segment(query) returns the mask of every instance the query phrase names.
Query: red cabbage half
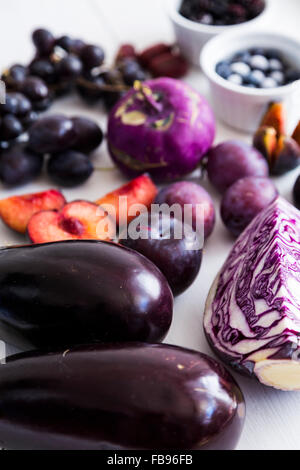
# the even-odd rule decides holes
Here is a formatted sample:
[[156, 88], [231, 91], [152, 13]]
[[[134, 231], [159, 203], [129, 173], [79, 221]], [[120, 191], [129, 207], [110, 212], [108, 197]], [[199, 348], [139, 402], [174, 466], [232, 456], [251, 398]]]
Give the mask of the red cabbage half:
[[209, 343], [220, 357], [241, 372], [255, 377], [265, 384], [283, 390], [300, 390], [300, 212], [282, 198], [278, 198], [255, 218], [237, 240], [227, 260], [211, 288], [207, 301], [204, 319], [204, 327]]

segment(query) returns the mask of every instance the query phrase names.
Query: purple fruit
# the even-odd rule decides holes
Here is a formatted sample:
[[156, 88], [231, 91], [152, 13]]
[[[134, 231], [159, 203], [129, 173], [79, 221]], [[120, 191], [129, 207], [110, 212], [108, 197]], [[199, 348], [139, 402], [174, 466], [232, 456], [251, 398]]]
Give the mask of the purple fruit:
[[239, 179], [248, 176], [267, 177], [269, 174], [268, 165], [261, 153], [246, 143], [234, 140], [230, 140], [222, 143], [211, 149], [208, 153], [208, 157], [207, 170], [209, 179], [212, 184], [220, 193], [224, 193], [229, 187]]
[[[162, 272], [165, 276], [171, 288], [174, 295], [178, 295], [184, 292], [193, 283], [199, 272], [202, 259], [202, 247], [193, 246], [193, 240], [197, 242], [197, 236], [190, 227], [186, 227], [185, 230], [181, 220], [166, 214], [161, 213], [151, 214], [145, 213], [139, 217], [139, 222], [136, 228], [139, 233], [139, 239], [134, 239], [130, 237], [130, 228], [132, 224], [136, 224], [135, 219], [129, 226], [129, 230], [126, 239], [122, 239], [122, 233], [120, 243], [123, 245], [137, 251], [152, 261]], [[178, 239], [176, 236], [179, 230], [182, 235]]]
[[155, 200], [155, 204], [167, 204], [171, 206], [174, 204], [179, 204], [183, 210], [185, 204], [192, 204], [192, 224], [194, 231], [197, 227], [201, 230], [203, 226], [202, 213], [197, 211], [197, 205], [200, 205], [204, 211], [204, 238], [207, 239], [212, 233], [215, 223], [215, 210], [213, 202], [210, 196], [205, 189], [198, 184], [186, 181], [182, 181], [168, 186], [159, 192]]
[[72, 146], [76, 139], [76, 134], [73, 121], [69, 118], [63, 115], [48, 115], [40, 119], [30, 128], [29, 135], [29, 147], [34, 151], [38, 153], [54, 153], [63, 151], [63, 150], [72, 148]]
[[239, 236], [243, 231], [256, 216], [260, 212], [275, 200], [278, 195], [278, 191], [270, 179], [259, 177], [246, 177], [239, 180], [230, 187], [226, 192], [223, 197], [221, 205], [221, 216], [225, 225], [232, 235]]
[[293, 197], [295, 206], [299, 209], [300, 209], [300, 177], [299, 175], [295, 183], [293, 190]]

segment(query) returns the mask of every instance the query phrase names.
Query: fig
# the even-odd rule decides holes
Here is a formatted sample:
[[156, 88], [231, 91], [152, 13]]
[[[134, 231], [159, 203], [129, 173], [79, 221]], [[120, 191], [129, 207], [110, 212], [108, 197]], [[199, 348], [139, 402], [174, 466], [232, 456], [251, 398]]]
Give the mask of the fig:
[[293, 133], [292, 137], [298, 144], [300, 147], [300, 121], [299, 121]]
[[272, 103], [269, 107], [261, 122], [260, 127], [272, 127], [276, 130], [277, 136], [284, 135], [286, 134], [286, 120], [287, 120], [285, 108], [283, 103]]
[[277, 145], [277, 134], [275, 128], [271, 127], [263, 126], [258, 129], [254, 136], [253, 141], [253, 146], [265, 157], [269, 164], [272, 162], [273, 155], [276, 149]]
[[278, 140], [277, 147], [274, 153], [271, 165], [270, 166], [270, 173], [273, 175], [282, 175], [289, 171], [293, 170], [299, 165], [300, 161], [300, 148], [295, 140], [285, 135], [281, 135]]

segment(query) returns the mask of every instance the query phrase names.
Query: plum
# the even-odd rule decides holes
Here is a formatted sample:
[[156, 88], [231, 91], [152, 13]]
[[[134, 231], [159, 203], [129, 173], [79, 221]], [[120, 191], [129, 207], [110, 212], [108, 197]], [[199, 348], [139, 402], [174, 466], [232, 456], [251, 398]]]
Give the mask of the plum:
[[130, 236], [131, 223], [125, 239], [122, 233], [119, 240], [122, 245], [135, 250], [142, 254], [152, 261], [162, 272], [165, 276], [175, 296], [184, 292], [195, 280], [199, 272], [202, 259], [202, 248], [197, 244], [197, 238], [196, 234], [191, 227], [184, 227], [182, 221], [163, 213], [145, 213], [138, 217], [138, 224], [135, 220], [132, 222], [139, 235], [138, 238]]
[[67, 204], [62, 207], [60, 211], [54, 210], [44, 210], [34, 214], [29, 220], [27, 229], [30, 240], [34, 243], [45, 243], [66, 240], [87, 239], [106, 240], [110, 240], [115, 237], [115, 228], [114, 221], [108, 217], [103, 209], [99, 206], [87, 201], [79, 200]]
[[6, 364], [1, 365], [0, 384], [0, 444], [7, 449], [54, 450], [180, 450], [231, 450], [235, 448], [242, 432], [245, 414], [245, 407], [243, 395], [236, 381], [218, 361], [198, 352], [174, 346], [155, 344], [124, 344], [115, 345], [85, 345], [49, 353], [33, 352], [20, 354], [9, 358]]
[[293, 197], [295, 206], [299, 209], [300, 209], [300, 177], [299, 175], [295, 183], [293, 190]]
[[243, 142], [235, 140], [231, 140], [222, 143], [211, 149], [207, 154], [208, 158], [207, 167], [208, 176], [211, 183], [220, 193], [224, 193], [229, 187], [239, 179], [247, 176], [266, 177], [269, 175], [268, 165], [263, 156], [259, 151]]
[[173, 296], [167, 281], [158, 268], [148, 259], [136, 252], [112, 243], [90, 240], [74, 240], [52, 243], [4, 248], [0, 250], [0, 317], [1, 339], [18, 347], [48, 349], [58, 347], [66, 348], [73, 345], [94, 342], [140, 341], [151, 342], [161, 341], [168, 332], [172, 320], [173, 304]]
[[21, 233], [25, 233], [30, 219], [37, 212], [44, 210], [59, 210], [65, 205], [66, 201], [62, 193], [57, 190], [51, 189], [42, 192], [17, 196], [13, 196], [0, 200], [0, 216], [7, 225], [14, 230]]
[[69, 118], [63, 115], [50, 115], [41, 118], [29, 129], [29, 148], [38, 153], [52, 153], [59, 152], [71, 148], [76, 139], [76, 133], [73, 121]]
[[247, 177], [240, 179], [227, 190], [222, 199], [221, 208], [221, 216], [225, 225], [232, 235], [239, 236], [243, 231], [255, 217], [261, 211], [275, 200], [278, 195], [278, 192], [275, 186], [269, 178], [255, 177]]
[[[113, 191], [98, 199], [96, 203], [109, 212], [111, 211], [115, 212], [110, 216], [116, 216], [116, 221], [119, 226], [126, 225], [137, 216], [135, 213], [131, 214], [131, 211], [135, 205], [142, 205], [146, 208], [149, 208], [157, 193], [157, 188], [148, 174], [144, 174], [134, 179], [128, 183]], [[126, 203], [124, 206], [120, 198]]]
[[[181, 181], [168, 186], [160, 191], [155, 200], [155, 204], [166, 204], [170, 206], [174, 204], [179, 204], [183, 210], [186, 204], [192, 204], [192, 224], [194, 231], [198, 227], [201, 231], [203, 227], [203, 221], [202, 214], [204, 217], [204, 238], [207, 239], [212, 233], [215, 223], [215, 210], [213, 202], [210, 196], [204, 188], [196, 183], [185, 181]], [[197, 211], [197, 204], [203, 208], [204, 214]]]

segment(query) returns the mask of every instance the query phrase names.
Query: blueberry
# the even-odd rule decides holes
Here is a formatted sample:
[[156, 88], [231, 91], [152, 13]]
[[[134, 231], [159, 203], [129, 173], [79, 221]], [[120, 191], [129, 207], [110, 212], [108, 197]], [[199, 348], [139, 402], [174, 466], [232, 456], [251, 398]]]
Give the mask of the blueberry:
[[248, 75], [247, 80], [248, 84], [252, 84], [257, 87], [261, 87], [263, 82], [264, 81], [266, 77], [264, 73], [260, 70], [254, 70]]
[[257, 55], [259, 55], [266, 56], [266, 52], [264, 48], [253, 48], [250, 50], [250, 54], [254, 56]]
[[284, 82], [285, 77], [284, 76], [283, 72], [279, 70], [271, 72], [269, 76], [276, 81], [278, 86], [281, 86]]
[[268, 59], [274, 59], [281, 60], [282, 58], [281, 54], [278, 50], [272, 49], [268, 49], [270, 50], [267, 50], [265, 54]]
[[216, 71], [222, 78], [226, 79], [231, 75], [231, 71], [230, 64], [226, 61], [221, 61], [223, 62], [219, 62], [216, 67]]
[[277, 82], [271, 77], [266, 77], [262, 84], [262, 88], [274, 88], [278, 86]]
[[242, 75], [236, 74], [231, 74], [228, 78], [227, 80], [237, 85], [242, 85], [243, 81], [242, 77], [240, 76]]
[[277, 59], [274, 58], [269, 60], [269, 70], [272, 71], [279, 71], [283, 69], [283, 65], [281, 61]]
[[300, 79], [300, 71], [293, 69], [289, 69], [286, 73], [286, 77], [285, 75], [286, 81], [287, 83], [291, 83], [295, 81]]
[[231, 68], [231, 72], [241, 75], [244, 78], [249, 75], [249, 74], [251, 71], [250, 67], [245, 63], [241, 62], [236, 62], [232, 64], [230, 68]]
[[232, 62], [243, 62], [247, 64], [249, 63], [251, 59], [251, 55], [250, 53], [246, 51], [247, 52], [239, 52], [233, 56]]
[[258, 69], [264, 71], [268, 70], [269, 66], [269, 62], [267, 58], [265, 56], [261, 55], [253, 55], [251, 58], [250, 62], [250, 66], [254, 69]]

